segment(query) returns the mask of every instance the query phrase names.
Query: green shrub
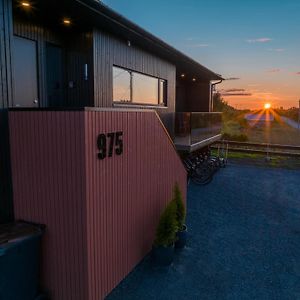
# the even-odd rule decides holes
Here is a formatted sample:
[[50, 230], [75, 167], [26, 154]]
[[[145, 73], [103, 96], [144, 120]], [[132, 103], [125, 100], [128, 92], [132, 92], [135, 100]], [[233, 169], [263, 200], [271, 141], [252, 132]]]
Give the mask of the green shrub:
[[182, 230], [185, 222], [186, 216], [186, 210], [183, 200], [182, 194], [179, 186], [177, 182], [176, 183], [173, 190], [173, 200], [176, 204], [176, 218], [179, 231], [180, 230]]
[[175, 201], [171, 201], [166, 207], [162, 214], [161, 214], [158, 226], [156, 232], [156, 238], [153, 245], [158, 246], [167, 247], [171, 245], [175, 242], [176, 238], [176, 233], [178, 230], [178, 228], [176, 216], [177, 207]]

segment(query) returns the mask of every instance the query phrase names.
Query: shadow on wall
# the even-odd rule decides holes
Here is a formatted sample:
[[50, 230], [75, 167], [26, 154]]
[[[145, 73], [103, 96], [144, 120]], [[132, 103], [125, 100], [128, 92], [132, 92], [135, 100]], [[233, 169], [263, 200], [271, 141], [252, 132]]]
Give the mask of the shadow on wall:
[[7, 110], [0, 110], [0, 140], [1, 138], [0, 145], [0, 224], [9, 222], [13, 220], [13, 213], [12, 192], [11, 172], [10, 163], [9, 138], [8, 123], [8, 115]]

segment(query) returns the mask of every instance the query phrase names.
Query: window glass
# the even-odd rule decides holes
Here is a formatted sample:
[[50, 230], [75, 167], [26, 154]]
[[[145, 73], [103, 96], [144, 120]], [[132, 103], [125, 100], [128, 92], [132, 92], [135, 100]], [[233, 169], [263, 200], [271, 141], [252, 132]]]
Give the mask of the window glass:
[[162, 105], [166, 105], [167, 99], [167, 81], [162, 79], [157, 78], [147, 75], [135, 72], [118, 67], [113, 66], [113, 101], [118, 102], [129, 102], [139, 104]]
[[157, 105], [158, 103], [158, 79], [156, 78], [141, 74], [137, 73], [133, 73], [133, 96], [132, 101], [135, 103], [148, 104], [152, 104]]
[[130, 92], [131, 94], [131, 87], [130, 89], [131, 83], [131, 76], [130, 71], [121, 68], [115, 67], [113, 67], [113, 101], [124, 102], [129, 102], [131, 101], [131, 97]]
[[162, 105], [166, 105], [167, 103], [166, 94], [167, 96], [167, 89], [166, 80], [164, 80], [160, 79], [159, 82], [159, 104]]

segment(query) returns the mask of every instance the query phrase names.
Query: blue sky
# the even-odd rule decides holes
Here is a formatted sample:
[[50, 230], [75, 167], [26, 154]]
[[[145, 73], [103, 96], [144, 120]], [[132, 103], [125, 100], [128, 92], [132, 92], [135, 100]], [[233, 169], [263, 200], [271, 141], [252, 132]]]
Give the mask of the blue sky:
[[[201, 0], [154, 0], [150, 1], [132, 0], [105, 0], [103, 2], [118, 12], [195, 59], [226, 78], [236, 77], [241, 79], [228, 81], [219, 86], [226, 100], [238, 107], [260, 108], [264, 102], [271, 102], [273, 106], [296, 106], [300, 96], [300, 0], [226, 0], [205, 1]], [[229, 96], [233, 94], [240, 95]], [[247, 96], [239, 94], [248, 94]]]

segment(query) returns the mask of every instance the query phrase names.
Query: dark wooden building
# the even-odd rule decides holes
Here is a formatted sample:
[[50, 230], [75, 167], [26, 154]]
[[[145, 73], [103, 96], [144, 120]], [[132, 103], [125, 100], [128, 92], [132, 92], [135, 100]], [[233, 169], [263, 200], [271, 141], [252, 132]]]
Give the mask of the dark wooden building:
[[[0, 163], [0, 224], [13, 220], [13, 198], [15, 204], [17, 217], [29, 219], [37, 222], [49, 222], [54, 238], [47, 240], [49, 247], [44, 251], [55, 260], [49, 249], [61, 243], [55, 236], [63, 239], [69, 233], [56, 229], [57, 222], [65, 217], [62, 210], [58, 221], [56, 208], [50, 213], [54, 206], [48, 206], [49, 214], [45, 214], [46, 198], [64, 190], [59, 199], [52, 199], [56, 206], [72, 211], [73, 222], [80, 213], [88, 232], [78, 225], [78, 232], [82, 233], [75, 242], [65, 245], [63, 261], [68, 256], [69, 248], [81, 246], [80, 240], [85, 234], [102, 251], [108, 251], [90, 232], [101, 235], [97, 221], [102, 215], [99, 209], [96, 195], [102, 196], [96, 183], [101, 179], [98, 174], [105, 164], [105, 172], [111, 174], [101, 186], [107, 191], [116, 190], [121, 195], [124, 188], [127, 194], [125, 198], [131, 210], [124, 216], [119, 208], [116, 213], [119, 219], [118, 227], [122, 228], [122, 220], [133, 227], [142, 214], [146, 231], [126, 246], [127, 264], [122, 259], [122, 235], [116, 236], [116, 240], [106, 242], [116, 246], [109, 257], [113, 266], [116, 258], [122, 260], [122, 270], [111, 267], [108, 281], [97, 292], [97, 285], [88, 287], [88, 282], [83, 283], [82, 295], [93, 295], [86, 299], [97, 299], [110, 291], [148, 251], [153, 237], [153, 228], [175, 181], [179, 181], [183, 189], [186, 189], [185, 172], [172, 145], [183, 151], [192, 151], [207, 145], [220, 137], [220, 114], [212, 113], [212, 86], [222, 80], [221, 76], [213, 72], [127, 19], [95, 0], [0, 0]], [[124, 132], [124, 141], [136, 147], [124, 150], [124, 157], [101, 165], [90, 153], [94, 153], [94, 133], [121, 128]], [[62, 283], [56, 275], [61, 265], [57, 260], [52, 266], [50, 259], [46, 264], [51, 270], [51, 274], [45, 276], [45, 284], [58, 299], [74, 299], [76, 284], [72, 281], [72, 267], [66, 263], [64, 267], [70, 276], [69, 283]], [[89, 207], [87, 216], [69, 202], [63, 203], [59, 200], [80, 188], [75, 181], [83, 182], [82, 172], [87, 172], [86, 187], [79, 190], [85, 195], [73, 194], [83, 208], [89, 200], [96, 208]], [[85, 281], [92, 273], [96, 280], [107, 271], [105, 266], [94, 268], [93, 257], [88, 267], [93, 269], [81, 276]], [[59, 163], [51, 153], [52, 164], [43, 161], [48, 158], [42, 151], [60, 149], [58, 156], [64, 163]], [[72, 154], [80, 163], [75, 167], [66, 152], [73, 144], [81, 150]], [[151, 182], [144, 191], [138, 187], [132, 187], [132, 183], [126, 176], [130, 171], [142, 187]], [[74, 178], [64, 185], [66, 189], [60, 189], [61, 183], [54, 184], [58, 178], [65, 180], [62, 171]], [[123, 170], [124, 176], [115, 183], [111, 173], [117, 169]], [[100, 108], [101, 112], [76, 112], [85, 107]], [[53, 171], [47, 181], [42, 177], [47, 167]], [[108, 193], [106, 201], [123, 204], [114, 198]], [[156, 165], [141, 163], [151, 156]], [[159, 199], [153, 204], [153, 192], [156, 188]], [[63, 224], [72, 230], [70, 218]], [[80, 254], [83, 260], [88, 260], [84, 249]], [[61, 136], [60, 132], [70, 133], [73, 138]], [[155, 182], [155, 176], [164, 176], [164, 180], [157, 179], [161, 184]], [[138, 218], [128, 221], [128, 213]], [[103, 207], [108, 210], [113, 208], [104, 202]], [[87, 246], [91, 254], [94, 250], [92, 244]], [[33, 181], [40, 184], [27, 188]], [[77, 170], [76, 176], [71, 171], [71, 167]], [[136, 201], [137, 210], [130, 201]], [[103, 231], [106, 225], [100, 220]], [[50, 144], [48, 138], [58, 144]], [[44, 191], [42, 199], [37, 195]], [[59, 124], [63, 126], [64, 131], [60, 131]], [[114, 211], [108, 215], [113, 219]], [[74, 250], [74, 260], [78, 259]], [[76, 299], [84, 299], [79, 294]], [[142, 250], [138, 248], [143, 241]], [[45, 192], [50, 187], [51, 193]]]

